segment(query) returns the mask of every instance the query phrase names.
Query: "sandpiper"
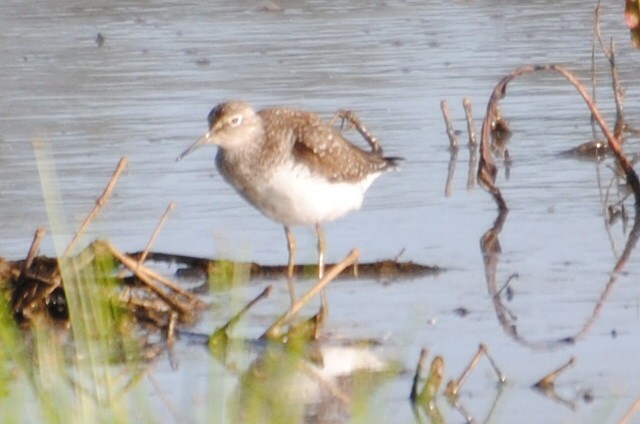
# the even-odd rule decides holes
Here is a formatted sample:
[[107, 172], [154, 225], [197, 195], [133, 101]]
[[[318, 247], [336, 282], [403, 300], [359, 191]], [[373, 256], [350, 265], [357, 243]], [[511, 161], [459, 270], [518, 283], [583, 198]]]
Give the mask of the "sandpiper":
[[[208, 115], [209, 131], [178, 156], [177, 161], [202, 146], [209, 144], [217, 145], [216, 166], [226, 181], [234, 187], [239, 194], [266, 216], [283, 225], [288, 243], [288, 277], [291, 282], [294, 269], [295, 241], [290, 227], [297, 225], [315, 226], [318, 239], [318, 257], [319, 277], [323, 276], [325, 241], [321, 225], [360, 208], [366, 191], [374, 180], [384, 172], [395, 168], [400, 158], [384, 157], [380, 146], [351, 112], [340, 112], [335, 116], [345, 119], [355, 126], [371, 147], [371, 151], [362, 150], [345, 139], [339, 129], [324, 121], [315, 113], [291, 108], [271, 108], [255, 111], [249, 104], [239, 101], [231, 101], [215, 106]], [[326, 300], [323, 293], [323, 307], [326, 308]]]

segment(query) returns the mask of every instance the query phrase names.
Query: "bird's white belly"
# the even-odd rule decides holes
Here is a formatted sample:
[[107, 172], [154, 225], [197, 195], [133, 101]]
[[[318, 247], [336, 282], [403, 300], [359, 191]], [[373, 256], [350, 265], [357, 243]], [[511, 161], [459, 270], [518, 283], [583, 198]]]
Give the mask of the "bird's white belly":
[[311, 173], [306, 166], [298, 164], [283, 165], [267, 180], [262, 182], [254, 193], [260, 199], [249, 199], [255, 206], [272, 219], [285, 225], [312, 225], [333, 220], [361, 207], [364, 194], [371, 184], [381, 173], [369, 174], [364, 180], [353, 183], [349, 182], [343, 182], [333, 183], [320, 176]]

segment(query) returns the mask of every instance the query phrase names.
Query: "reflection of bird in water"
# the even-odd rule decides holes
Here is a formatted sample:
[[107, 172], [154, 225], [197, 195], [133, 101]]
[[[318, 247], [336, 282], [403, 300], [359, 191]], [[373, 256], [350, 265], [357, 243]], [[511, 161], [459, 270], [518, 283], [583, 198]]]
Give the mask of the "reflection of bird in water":
[[255, 111], [248, 103], [232, 101], [214, 107], [208, 117], [209, 131], [179, 156], [179, 160], [201, 146], [211, 143], [220, 146], [216, 158], [216, 166], [227, 182], [231, 184], [241, 196], [268, 217], [284, 226], [289, 250], [288, 275], [291, 280], [293, 274], [295, 243], [290, 227], [296, 225], [315, 225], [318, 238], [319, 276], [323, 274], [325, 243], [321, 224], [338, 218], [360, 208], [366, 191], [374, 180], [384, 172], [395, 168], [399, 158], [382, 157], [382, 150], [377, 143], [359, 123], [354, 115], [345, 112], [340, 116], [351, 121], [372, 146], [372, 151], [365, 151], [353, 145], [335, 128], [313, 113], [296, 109], [274, 108]]
[[353, 413], [354, 404], [353, 400], [362, 395], [364, 381], [369, 392], [388, 382], [389, 376], [402, 373], [400, 365], [391, 361], [371, 346], [370, 342], [338, 344], [325, 342], [321, 343], [287, 344], [267, 343], [247, 369], [239, 377], [238, 382], [229, 399], [229, 412], [233, 422], [291, 422], [320, 423], [342, 421]]

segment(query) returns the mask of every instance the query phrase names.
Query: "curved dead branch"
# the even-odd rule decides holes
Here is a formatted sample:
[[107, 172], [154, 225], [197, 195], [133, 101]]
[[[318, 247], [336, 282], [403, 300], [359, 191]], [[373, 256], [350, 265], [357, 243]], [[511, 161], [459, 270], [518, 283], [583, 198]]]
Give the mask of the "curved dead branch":
[[618, 162], [635, 197], [636, 211], [640, 210], [640, 182], [630, 162], [623, 154], [620, 141], [622, 134], [612, 134], [602, 116], [582, 85], [569, 70], [555, 65], [531, 65], [518, 68], [502, 79], [495, 87], [488, 104], [482, 128], [480, 147], [480, 158], [478, 170], [478, 179], [481, 185], [493, 195], [500, 212], [492, 228], [483, 235], [480, 242], [485, 264], [485, 275], [490, 293], [499, 322], [508, 335], [520, 343], [534, 349], [548, 349], [572, 343], [586, 335], [592, 327], [613, 288], [640, 236], [640, 215], [636, 213], [634, 227], [630, 233], [623, 253], [617, 261], [605, 286], [591, 313], [576, 332], [570, 336], [548, 341], [531, 341], [519, 334], [515, 319], [503, 302], [498, 288], [497, 273], [500, 251], [499, 235], [505, 223], [508, 209], [500, 190], [495, 183], [497, 171], [490, 143], [491, 122], [497, 117], [499, 101], [506, 97], [506, 86], [517, 77], [540, 71], [549, 71], [559, 73], [576, 88], [589, 108], [595, 121], [599, 126]]
[[586, 91], [584, 87], [571, 72], [564, 68], [556, 65], [527, 65], [516, 69], [502, 79], [495, 87], [489, 101], [482, 127], [480, 146], [480, 158], [478, 168], [478, 179], [481, 185], [492, 194], [500, 210], [507, 210], [508, 208], [500, 190], [495, 183], [497, 170], [490, 144], [491, 123], [495, 117], [499, 103], [506, 95], [507, 85], [513, 80], [521, 76], [536, 72], [547, 71], [558, 73], [576, 88], [589, 108], [593, 117], [599, 126], [626, 177], [627, 183], [632, 189], [635, 197], [636, 209], [640, 208], [640, 181], [628, 159], [624, 156], [619, 141], [612, 133], [603, 118], [600, 112]]

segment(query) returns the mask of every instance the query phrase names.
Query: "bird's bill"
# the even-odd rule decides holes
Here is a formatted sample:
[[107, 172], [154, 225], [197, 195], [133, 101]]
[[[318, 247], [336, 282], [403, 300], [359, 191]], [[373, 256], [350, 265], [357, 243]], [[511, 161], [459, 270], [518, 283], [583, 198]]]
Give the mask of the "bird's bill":
[[205, 145], [210, 143], [213, 136], [213, 132], [209, 131], [202, 136], [194, 143], [184, 151], [177, 157], [176, 162], [180, 161], [186, 156], [201, 147]]

